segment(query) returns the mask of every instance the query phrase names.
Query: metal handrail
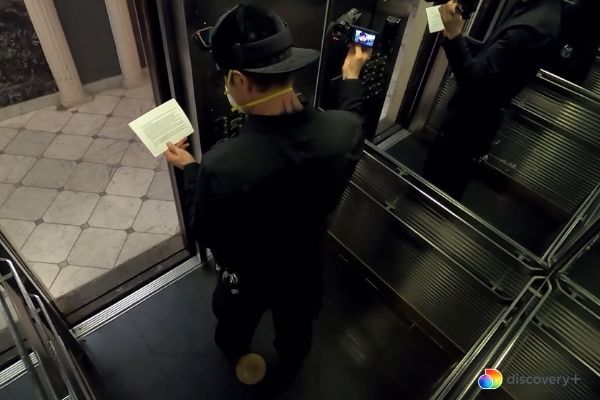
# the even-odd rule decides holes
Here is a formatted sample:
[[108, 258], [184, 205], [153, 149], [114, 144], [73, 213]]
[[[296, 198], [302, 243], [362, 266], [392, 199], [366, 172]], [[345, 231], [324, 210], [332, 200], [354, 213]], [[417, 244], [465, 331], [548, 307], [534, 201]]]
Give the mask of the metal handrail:
[[403, 220], [394, 211], [394, 207], [388, 205], [387, 207], [354, 182], [352, 180], [349, 185], [355, 188], [370, 200], [380, 205], [385, 212], [392, 216], [400, 225], [417, 238], [428, 245], [438, 253], [442, 255], [446, 259], [454, 266], [458, 268], [490, 290], [491, 293], [500, 301], [506, 302], [513, 299], [502, 295], [495, 291], [490, 287], [489, 282], [485, 282], [482, 278], [469, 269], [465, 267], [442, 249], [434, 243], [423, 234], [417, 231], [417, 229], [411, 226]]
[[[55, 356], [55, 360], [57, 363], [59, 372], [64, 381], [70, 396], [74, 400], [78, 399], [74, 388], [68, 376], [65, 365], [58, 354], [57, 350], [51, 340], [47, 343], [50, 345], [53, 352]], [[30, 296], [35, 299], [39, 305], [40, 309], [46, 320], [47, 324], [50, 328], [53, 334], [55, 339], [59, 344], [61, 350], [64, 350], [68, 360], [69, 359], [68, 354], [56, 329], [52, 322], [45, 306], [41, 298], [36, 295]]]
[[562, 89], [567, 91], [579, 97], [596, 102], [600, 105], [600, 95], [583, 87], [572, 82], [566, 79], [548, 71], [541, 69], [537, 75], [538, 79], [542, 80]]
[[[405, 183], [415, 190], [418, 194], [448, 213], [477, 233], [483, 237], [500, 250], [516, 260], [526, 268], [532, 271], [542, 271], [546, 270], [544, 261], [538, 256], [487, 222], [460, 203], [429, 182], [411, 169], [370, 143], [366, 142], [367, 147], [364, 151], [364, 153], [387, 168]], [[513, 253], [468, 221], [449, 207], [454, 207], [460, 212], [464, 214], [509, 245], [523, 257], [532, 260], [540, 266], [539, 268], [532, 267], [523, 262], [522, 258]], [[395, 171], [383, 163], [378, 157], [384, 158], [386, 162], [390, 163], [402, 171], [400, 174]], [[426, 188], [426, 190], [421, 188], [406, 178], [407, 175]]]
[[[551, 294], [553, 290], [553, 286], [550, 280], [546, 278], [545, 282], [548, 286], [548, 290], [541, 298], [523, 322], [517, 331], [513, 333], [512, 331], [519, 323], [520, 317], [526, 312], [528, 307], [536, 297], [534, 295], [527, 304], [513, 320], [510, 326], [480, 364], [479, 372], [468, 378], [466, 382], [471, 382], [465, 384], [463, 389], [458, 396], [457, 400], [465, 399], [472, 386], [472, 382], [476, 382], [481, 370], [483, 370], [494, 357], [502, 346], [504, 349], [496, 359], [491, 368], [497, 369], [514, 346], [517, 341], [533, 319], [539, 310], [544, 304]], [[505, 346], [504, 343], [508, 337], [512, 337]], [[482, 389], [477, 389], [478, 394]]]
[[[445, 400], [448, 394], [456, 384], [460, 381], [461, 377], [471, 369], [473, 363], [489, 343], [492, 338], [499, 330], [502, 325], [507, 321], [510, 314], [515, 310], [518, 303], [522, 298], [532, 287], [535, 281], [542, 281], [547, 282], [547, 278], [541, 277], [533, 277], [521, 291], [511, 304], [488, 328], [484, 334], [469, 351], [457, 366], [453, 370], [442, 384], [430, 398], [430, 400]], [[514, 327], [520, 318], [526, 311], [528, 307], [536, 297], [532, 296], [526, 304], [522, 306], [505, 333], [497, 343], [502, 343]], [[493, 356], [497, 350], [498, 344], [489, 353], [482, 365], [486, 364]], [[547, 297], [551, 291], [551, 285], [548, 281], [550, 285], [550, 289], [546, 295]]]
[[[41, 343], [44, 349], [55, 363], [58, 373], [68, 392], [67, 398], [73, 400], [79, 400], [78, 393], [71, 379], [64, 360], [66, 360], [71, 371], [71, 375], [76, 379], [81, 388], [83, 395], [86, 399], [93, 399], [93, 395], [79, 374], [77, 369], [69, 355], [69, 353], [53, 323], [44, 301], [39, 295], [33, 294], [29, 294], [12, 261], [1, 257], [0, 260], [6, 262], [9, 267], [11, 272], [11, 276], [16, 282], [24, 302], [30, 315], [28, 316], [34, 323], [33, 328], [35, 332], [41, 339]], [[39, 379], [43, 392], [44, 398], [53, 399], [58, 399], [50, 381], [47, 376], [43, 376]], [[29, 371], [35, 374], [35, 370], [30, 366], [31, 362], [28, 357], [24, 352], [24, 348], [19, 350], [22, 360]], [[38, 355], [37, 357], [40, 364], [43, 367], [42, 359]], [[0, 294], [0, 300], [4, 306], [5, 300]], [[5, 283], [5, 278], [0, 276], [1, 284]], [[18, 348], [21, 344], [18, 340], [14, 340]], [[43, 323], [40, 313], [45, 318], [46, 324]], [[49, 335], [45, 327], [49, 328], [52, 336]], [[36, 385], [36, 389], [40, 391], [40, 386]], [[33, 300], [37, 303], [39, 310], [34, 303]], [[45, 375], [45, 368], [42, 369]], [[24, 353], [26, 357], [22, 357]]]
[[585, 218], [585, 215], [596, 201], [600, 199], [600, 184], [598, 184], [581, 206], [566, 225], [548, 250], [544, 257], [549, 264], [554, 264], [564, 253], [564, 252], [569, 249], [564, 247], [565, 243], [570, 239], [575, 238], [575, 243], [581, 235], [585, 233], [585, 229], [577, 236], [573, 236], [576, 232], [577, 225]]
[[[27, 372], [33, 377], [36, 382], [35, 389], [40, 398], [52, 400], [57, 400], [57, 399], [40, 357], [36, 354], [40, 367], [40, 371], [36, 370], [27, 352], [26, 352], [21, 339], [18, 333], [16, 322], [13, 317], [7, 303], [3, 293], [0, 293], [0, 308], [3, 316], [7, 322], [8, 329], [16, 348], [20, 358], [24, 365]], [[12, 277], [19, 281], [15, 268], [11, 261], [4, 258], [0, 258], [0, 262], [6, 262], [10, 269]], [[4, 292], [6, 291], [5, 287], [6, 283], [5, 276], [0, 273], [0, 289]]]

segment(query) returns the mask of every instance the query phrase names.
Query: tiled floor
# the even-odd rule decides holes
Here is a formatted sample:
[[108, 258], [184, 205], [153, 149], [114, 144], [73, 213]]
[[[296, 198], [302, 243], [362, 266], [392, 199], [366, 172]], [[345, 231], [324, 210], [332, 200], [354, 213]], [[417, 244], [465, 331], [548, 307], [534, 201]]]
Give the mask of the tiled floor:
[[98, 93], [91, 102], [65, 111], [52, 107], [0, 121], [0, 228], [54, 296], [59, 297], [105, 273], [178, 233], [179, 229], [169, 174], [165, 163], [151, 155], [128, 127], [128, 123], [155, 106], [150, 83], [134, 89], [115, 88]]

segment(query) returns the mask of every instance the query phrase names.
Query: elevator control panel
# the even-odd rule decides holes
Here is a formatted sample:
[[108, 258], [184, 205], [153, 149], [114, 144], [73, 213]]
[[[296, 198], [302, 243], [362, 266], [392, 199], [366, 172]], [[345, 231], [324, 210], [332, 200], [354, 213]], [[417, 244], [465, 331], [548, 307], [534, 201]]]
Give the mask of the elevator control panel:
[[361, 79], [363, 83], [364, 91], [364, 99], [369, 100], [386, 93], [387, 87], [385, 88], [387, 71], [386, 71], [389, 60], [389, 55], [385, 54], [375, 54], [371, 60], [369, 60], [365, 66], [361, 75]]
[[244, 114], [238, 111], [234, 111], [227, 114], [216, 119], [213, 125], [216, 137], [222, 137], [221, 141], [234, 137], [238, 135], [241, 128], [245, 122], [247, 118], [246, 114]]

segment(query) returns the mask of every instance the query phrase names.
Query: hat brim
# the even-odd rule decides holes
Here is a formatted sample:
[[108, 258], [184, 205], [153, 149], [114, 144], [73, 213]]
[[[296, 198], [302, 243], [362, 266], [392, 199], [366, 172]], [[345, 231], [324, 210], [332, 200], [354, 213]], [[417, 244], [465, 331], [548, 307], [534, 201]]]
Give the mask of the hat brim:
[[291, 47], [291, 55], [283, 61], [268, 66], [257, 68], [245, 68], [242, 70], [254, 73], [265, 74], [277, 74], [293, 72], [303, 68], [316, 61], [320, 58], [320, 52], [316, 50], [303, 48]]

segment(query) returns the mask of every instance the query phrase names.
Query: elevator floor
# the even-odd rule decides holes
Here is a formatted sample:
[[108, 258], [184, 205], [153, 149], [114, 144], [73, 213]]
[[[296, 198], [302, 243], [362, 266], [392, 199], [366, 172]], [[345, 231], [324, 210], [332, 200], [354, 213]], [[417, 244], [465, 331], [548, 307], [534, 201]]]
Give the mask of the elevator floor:
[[[479, 176], [472, 180], [464, 194], [461, 203], [490, 224], [534, 253], [542, 255], [558, 234], [565, 221], [560, 220], [546, 212], [536, 204], [512, 193], [508, 190], [495, 183], [490, 182], [485, 176]], [[428, 155], [427, 145], [413, 135], [411, 135], [387, 149], [387, 153], [420, 175]]]
[[[254, 399], [252, 392], [238, 383], [213, 341], [215, 321], [211, 311], [210, 301], [216, 273], [209, 269], [199, 269], [161, 291], [85, 338], [82, 344], [96, 368], [95, 382], [100, 400], [207, 399]], [[324, 307], [316, 323], [313, 348], [293, 387], [281, 399], [422, 399], [449, 369], [452, 362], [439, 348], [418, 330], [400, 318], [378, 299], [372, 288], [336, 256], [329, 254], [327, 258], [326, 293]], [[269, 360], [273, 359], [271, 322], [267, 314], [257, 331], [253, 347]]]

